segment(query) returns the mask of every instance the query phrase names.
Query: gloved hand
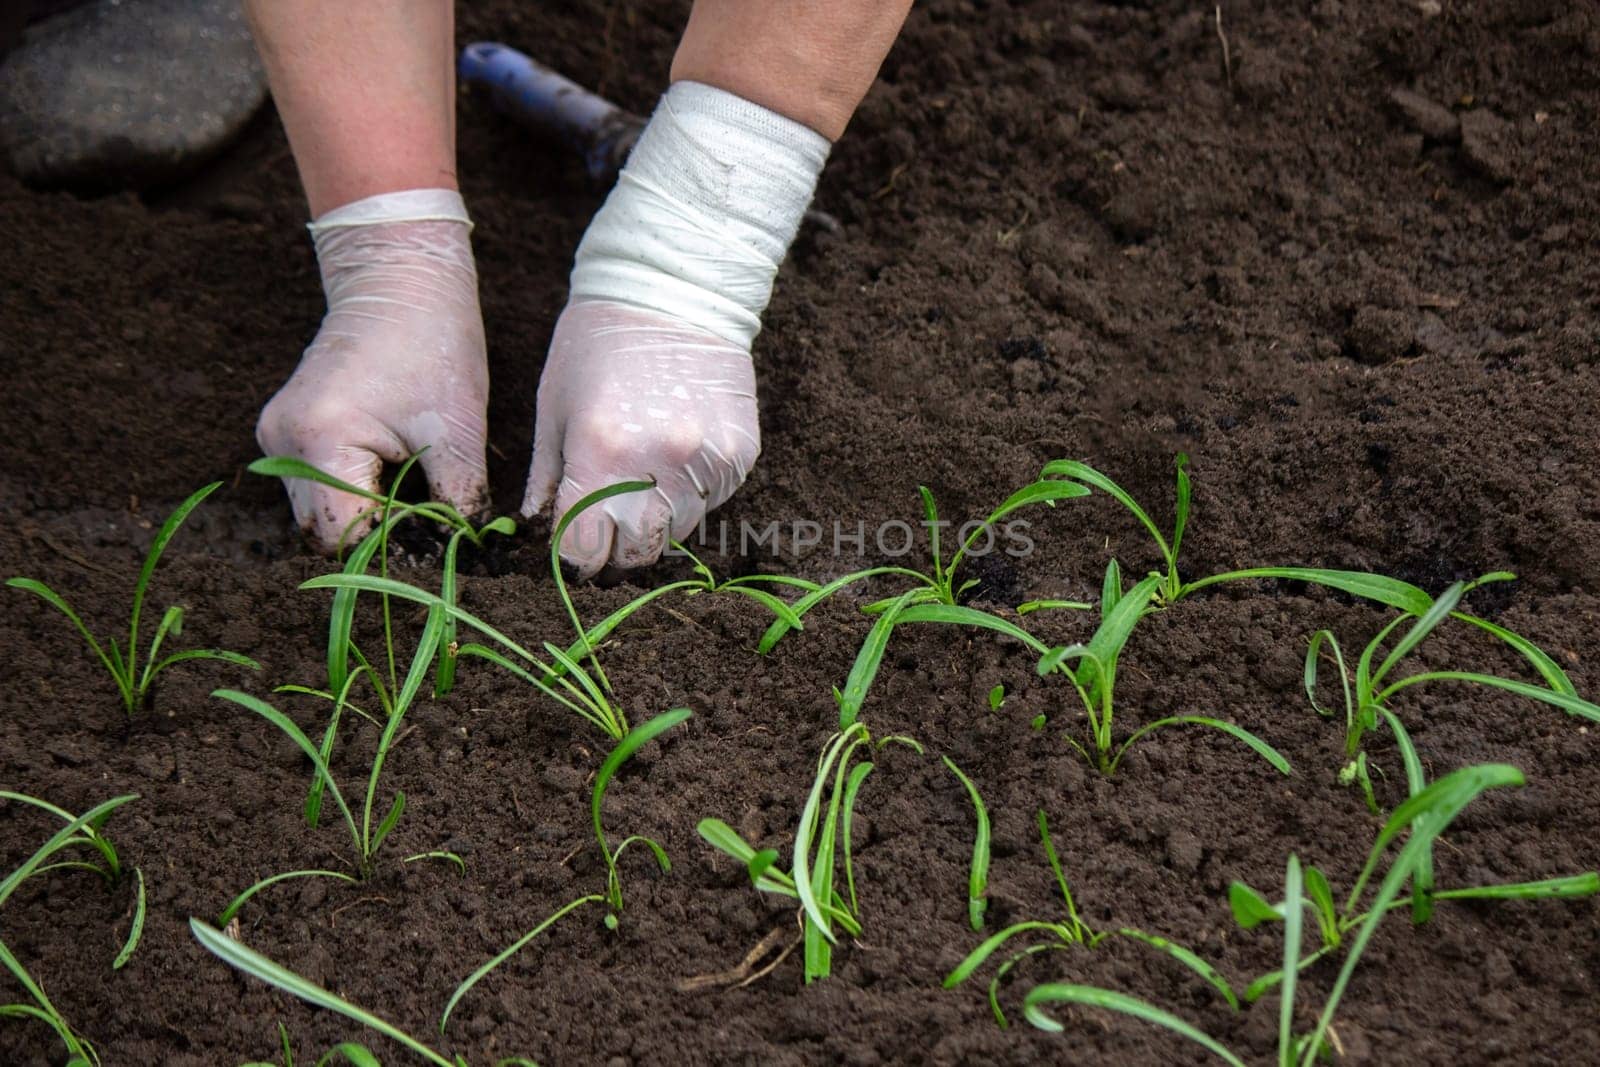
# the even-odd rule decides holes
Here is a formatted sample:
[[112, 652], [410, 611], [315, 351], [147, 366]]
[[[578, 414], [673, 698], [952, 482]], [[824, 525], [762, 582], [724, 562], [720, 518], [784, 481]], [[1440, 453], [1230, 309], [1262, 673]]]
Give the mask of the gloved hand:
[[651, 309], [592, 298], [570, 302], [557, 323], [539, 389], [533, 461], [523, 511], [532, 515], [554, 500], [554, 515], [562, 515], [588, 493], [620, 481], [649, 477], [656, 481], [655, 490], [616, 496], [585, 512], [569, 530], [561, 554], [587, 577], [610, 561], [627, 568], [658, 559], [668, 536], [683, 541], [707, 511], [723, 503], [742, 483], [760, 451], [754, 372], [748, 349]]
[[587, 577], [609, 562], [626, 567], [648, 564], [660, 556], [668, 537], [683, 539], [742, 483], [761, 448], [750, 350], [777, 271], [813, 194], [830, 143], [807, 127], [717, 88], [679, 81], [663, 98], [577, 252], [568, 304], [558, 321], [540, 384], [533, 460], [522, 511], [530, 516], [552, 503], [558, 517], [585, 495], [618, 481], [654, 478], [655, 490], [613, 497], [594, 507], [567, 530], [560, 552]]
[[[420, 462], [434, 496], [470, 515], [488, 508], [485, 445], [488, 375], [468, 217], [459, 195], [452, 190], [430, 189], [378, 195], [332, 210], [311, 224], [328, 308], [320, 329], [292, 377], [263, 409], [256, 438], [266, 455], [292, 455], [353, 484], [378, 492], [383, 461], [398, 463], [426, 446]], [[350, 521], [370, 504], [360, 498], [297, 478], [285, 481], [297, 521], [321, 550], [333, 551]], [[373, 523], [370, 517], [349, 535], [356, 540]]]

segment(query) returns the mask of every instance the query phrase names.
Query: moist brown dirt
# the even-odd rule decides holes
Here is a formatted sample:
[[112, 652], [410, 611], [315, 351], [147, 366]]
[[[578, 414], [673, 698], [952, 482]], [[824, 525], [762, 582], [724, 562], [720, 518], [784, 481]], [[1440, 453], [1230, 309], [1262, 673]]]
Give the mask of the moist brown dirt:
[[[1193, 455], [1197, 512], [1183, 546], [1186, 574], [1281, 561], [1380, 570], [1429, 588], [1502, 567], [1522, 576], [1472, 603], [1552, 651], [1584, 694], [1600, 693], [1594, 630], [1600, 606], [1600, 306], [1600, 18], [1586, 2], [1317, 3], [1224, 5], [1220, 34], [1212, 5], [943, 2], [921, 4], [829, 166], [817, 201], [841, 226], [801, 234], [757, 345], [766, 455], [722, 517], [737, 523], [915, 520], [919, 480], [953, 517], [977, 514], [1060, 455], [1089, 458], [1169, 521], [1173, 453]], [[797, 954], [750, 986], [685, 994], [680, 980], [727, 969], [795, 915], [694, 834], [707, 815], [786, 850], [844, 676], [868, 625], [856, 608], [893, 587], [852, 591], [760, 659], [761, 609], [731, 596], [670, 599], [635, 618], [604, 657], [634, 719], [682, 704], [695, 718], [633, 760], [609, 792], [607, 826], [657, 836], [675, 860], [669, 875], [630, 853], [620, 930], [583, 910], [542, 937], [461, 1003], [441, 1047], [480, 1063], [515, 1054], [550, 1063], [1128, 1063], [1200, 1059], [1180, 1039], [1122, 1018], [1065, 1010], [1061, 1036], [1020, 1024], [1020, 995], [1042, 980], [1100, 983], [1168, 1006], [1259, 1063], [1272, 1057], [1275, 1000], [1236, 1013], [1181, 966], [1128, 942], [1030, 957], [1003, 989], [1013, 1028], [996, 1028], [978, 983], [944, 992], [939, 979], [978, 939], [965, 924], [971, 806], [933, 753], [948, 754], [974, 778], [996, 820], [991, 922], [1060, 915], [1032, 821], [1045, 808], [1087, 923], [1139, 927], [1194, 947], [1239, 985], [1275, 965], [1276, 937], [1236, 930], [1225, 897], [1234, 878], [1274, 891], [1291, 850], [1348, 886], [1379, 825], [1337, 781], [1342, 731], [1308, 710], [1299, 677], [1307, 634], [1328, 625], [1351, 645], [1376, 632], [1383, 613], [1286, 582], [1200, 594], [1143, 624], [1123, 658], [1122, 728], [1168, 713], [1219, 714], [1263, 734], [1296, 765], [1286, 779], [1219, 734], [1155, 733], [1110, 780], [1086, 770], [1059, 735], [1080, 723], [1023, 651], [993, 637], [931, 627], [898, 631], [863, 716], [875, 732], [912, 734], [931, 755], [886, 749], [863, 793], [858, 875], [865, 929], [828, 981], [804, 988]], [[154, 602], [189, 607], [184, 639], [259, 657], [261, 675], [203, 664], [172, 669], [147, 712], [126, 722], [107, 679], [57, 615], [18, 592], [0, 621], [0, 782], [75, 810], [133, 791], [108, 831], [150, 887], [145, 938], [125, 970], [109, 968], [130, 919], [131, 890], [63, 871], [28, 883], [0, 915], [4, 939], [110, 1064], [208, 1065], [274, 1057], [280, 1020], [304, 1062], [359, 1030], [232, 972], [194, 943], [186, 926], [267, 873], [351, 862], [338, 825], [308, 831], [297, 816], [309, 766], [270, 725], [207, 696], [214, 686], [320, 682], [326, 599], [295, 587], [331, 565], [300, 550], [278, 487], [248, 474], [255, 414], [292, 369], [322, 310], [291, 157], [271, 115], [200, 181], [159, 195], [82, 200], [0, 182], [4, 461], [0, 466], [0, 570], [48, 580], [102, 633], [121, 626], [142, 551], [169, 508], [207, 479], [226, 482], [175, 541], [154, 585]], [[558, 906], [604, 880], [588, 829], [586, 781], [604, 753], [596, 732], [493, 668], [467, 664], [454, 694], [418, 705], [387, 777], [410, 806], [369, 883], [288, 883], [245, 908], [246, 942], [419, 1036], [429, 1036], [455, 983]], [[1335, 1026], [1348, 1063], [1595, 1063], [1600, 903], [1581, 901], [1447, 906], [1424, 928], [1389, 920], [1358, 969]], [[576, 241], [599, 200], [574, 158], [532, 142], [464, 92], [460, 174], [473, 214], [494, 380], [491, 471], [503, 511], [520, 501], [538, 375]], [[1556, 711], [1485, 691], [1439, 687], [1398, 701], [1431, 775], [1487, 759], [1522, 767], [1529, 784], [1473, 804], [1437, 850], [1441, 885], [1555, 876], [1596, 867], [1600, 734]], [[682, 6], [463, 5], [461, 39], [502, 38], [642, 111], [664, 83]], [[1138, 526], [1100, 497], [1033, 516], [1034, 554], [983, 566], [987, 597], [1092, 597], [1110, 555], [1135, 575], [1156, 562]], [[519, 638], [564, 640], [540, 529], [466, 568], [464, 602]], [[1520, 673], [1519, 663], [1471, 633], [1443, 630], [1422, 662]], [[783, 557], [709, 558], [724, 573], [773, 568], [824, 579], [857, 563], [786, 543]], [[0, 861], [8, 871], [53, 830], [47, 819], [13, 805], [0, 809]], [[60, 1062], [43, 1026], [0, 1025], [0, 1063]], [[669, 562], [620, 586], [578, 591], [588, 619], [686, 568]], [[1372, 737], [1380, 801], [1393, 806], [1405, 788], [1392, 743]], [[354, 794], [375, 739], [350, 726], [335, 763]], [[395, 564], [410, 581], [436, 583], [438, 566], [416, 545]], [[1337, 973], [1327, 963], [1310, 971], [1304, 1027]], [[467, 873], [397, 857], [440, 847], [461, 853]], [[1052, 640], [1082, 637], [1082, 616], [1035, 617]], [[323, 709], [286, 696], [279, 702], [309, 729]], [[1009, 700], [992, 714], [984, 695], [1003, 681]]]

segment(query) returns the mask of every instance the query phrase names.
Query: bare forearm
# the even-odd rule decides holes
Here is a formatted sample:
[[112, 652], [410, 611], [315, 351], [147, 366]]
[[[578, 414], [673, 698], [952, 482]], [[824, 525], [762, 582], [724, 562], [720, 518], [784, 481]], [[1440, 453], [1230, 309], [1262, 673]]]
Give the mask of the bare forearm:
[[453, 12], [450, 0], [367, 0], [331, 3], [326, 0], [247, 0], [246, 9], [268, 74], [277, 108], [288, 133], [313, 217], [335, 207], [376, 194], [419, 188], [456, 188], [455, 160]]
[[672, 81], [695, 81], [721, 88], [806, 125], [831, 140], [837, 140], [877, 74], [911, 7], [911, 0], [696, 0], [671, 70]]

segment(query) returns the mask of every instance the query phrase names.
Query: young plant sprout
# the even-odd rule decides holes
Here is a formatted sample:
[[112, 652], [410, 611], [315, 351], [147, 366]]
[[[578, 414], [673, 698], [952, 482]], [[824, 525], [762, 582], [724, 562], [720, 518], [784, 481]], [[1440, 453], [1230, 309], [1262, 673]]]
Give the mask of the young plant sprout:
[[[1380, 717], [1391, 718], [1389, 703], [1398, 692], [1422, 683], [1461, 682], [1495, 688], [1558, 707], [1575, 716], [1600, 722], [1600, 707], [1578, 697], [1567, 675], [1545, 653], [1528, 640], [1484, 620], [1457, 612], [1456, 607], [1466, 593], [1483, 584], [1512, 579], [1510, 574], [1496, 571], [1471, 583], [1455, 582], [1419, 614], [1404, 612], [1389, 622], [1362, 650], [1352, 679], [1339, 643], [1330, 630], [1320, 630], [1312, 636], [1305, 661], [1304, 686], [1312, 708], [1327, 718], [1335, 713], [1317, 701], [1319, 667], [1325, 651], [1335, 664], [1344, 704], [1347, 764], [1339, 774], [1345, 784], [1359, 783], [1374, 814], [1378, 810], [1361, 741], [1366, 732], [1377, 727]], [[1429, 671], [1413, 674], [1385, 684], [1396, 667], [1448, 618], [1464, 619], [1498, 636], [1524, 655], [1544, 677], [1549, 688], [1484, 673], [1455, 671]], [[1408, 620], [1412, 622], [1382, 659], [1378, 657], [1391, 636]], [[1396, 720], [1397, 739], [1405, 733]]]
[[591, 795], [591, 816], [593, 828], [608, 870], [604, 894], [588, 894], [570, 901], [476, 970], [455, 989], [445, 1008], [438, 1027], [442, 1035], [455, 1006], [477, 983], [566, 915], [587, 904], [602, 903], [608, 907], [605, 923], [608, 929], [616, 930], [624, 907], [618, 863], [625, 849], [631, 844], [640, 843], [649, 849], [663, 872], [671, 871], [670, 860], [663, 847], [653, 839], [639, 834], [624, 838], [613, 850], [603, 828], [602, 809], [605, 790], [618, 770], [640, 747], [691, 717], [690, 709], [680, 708], [662, 714], [631, 730], [606, 758], [596, 776]]
[[[800, 903], [804, 950], [804, 981], [808, 984], [831, 974], [832, 952], [839, 930], [852, 938], [861, 935], [861, 916], [853, 871], [851, 842], [854, 808], [860, 786], [875, 768], [873, 763], [855, 761], [892, 742], [905, 745], [922, 754], [922, 746], [910, 738], [893, 735], [874, 741], [864, 724], [858, 721], [830, 738], [819, 760], [818, 769], [796, 831], [791, 869], [787, 873], [776, 866], [779, 856], [775, 849], [756, 850], [724, 821], [709, 817], [698, 824], [698, 832], [709, 844], [743, 864], [757, 890], [791, 897]], [[837, 866], [842, 858], [846, 893], [841, 895], [836, 884]], [[829, 797], [824, 815], [823, 797]]]
[[150, 580], [167, 545], [191, 512], [222, 484], [216, 481], [195, 492], [170, 515], [160, 529], [147, 554], [135, 585], [126, 653], [114, 637], [100, 644], [68, 602], [50, 587], [34, 579], [13, 576], [6, 585], [33, 593], [66, 616], [113, 678], [129, 717], [146, 705], [152, 683], [163, 670], [181, 662], [197, 660], [219, 661], [258, 670], [261, 664], [238, 653], [217, 649], [191, 649], [158, 658], [165, 639], [182, 634], [184, 609], [176, 604], [166, 609], [145, 653], [143, 670], [139, 669], [141, 616]]
[[[1089, 490], [1076, 483], [1051, 479], [1042, 473], [1039, 479], [1013, 493], [982, 521], [966, 523], [960, 530], [961, 540], [947, 561], [941, 547], [941, 527], [951, 523], [939, 519], [935, 500], [929, 488], [919, 486], [931, 546], [932, 572], [923, 572], [899, 566], [872, 567], [843, 576], [807, 592], [788, 606], [798, 618], [848, 585], [874, 577], [890, 575], [909, 578], [916, 583], [904, 604], [954, 605], [979, 582], [972, 578], [956, 584], [961, 564], [984, 536], [992, 537], [993, 525], [1023, 507], [1042, 503], [1053, 507], [1055, 502], [1089, 495]], [[757, 645], [759, 653], [768, 653], [794, 625], [782, 616], [771, 624]], [[871, 615], [885, 612], [902, 597], [891, 597], [866, 606], [863, 610]]]
[[1036, 670], [1042, 676], [1058, 674], [1066, 677], [1083, 703], [1089, 726], [1087, 744], [1066, 737], [1076, 752], [1105, 775], [1114, 774], [1132, 744], [1153, 730], [1176, 725], [1199, 725], [1219, 730], [1241, 741], [1285, 775], [1292, 773], [1288, 761], [1265, 741], [1237, 725], [1211, 717], [1188, 715], [1166, 717], [1141, 726], [1117, 746], [1113, 737], [1115, 673], [1119, 657], [1137, 622], [1147, 613], [1163, 579], [1153, 574], [1125, 593], [1121, 589], [1115, 559], [1108, 566], [1102, 597], [1100, 625], [1087, 643], [1052, 648], [1020, 626], [1001, 617], [966, 606], [919, 602], [920, 590], [911, 590], [893, 599], [879, 615], [860, 650], [843, 688], [837, 691], [841, 730], [855, 721], [880, 666], [894, 627], [918, 623], [937, 623], [987, 629], [1018, 640], [1041, 657]]
[[1049, 934], [1050, 940], [1035, 942], [1012, 954], [998, 968], [988, 987], [989, 1002], [997, 1023], [1004, 1028], [1009, 1024], [999, 1003], [998, 988], [1008, 972], [1024, 958], [1041, 952], [1079, 947], [1092, 949], [1110, 936], [1122, 936], [1156, 949], [1183, 964], [1218, 990], [1233, 1009], [1238, 1010], [1238, 1000], [1231, 987], [1216, 969], [1186, 947], [1132, 928], [1096, 933], [1083, 921], [1077, 909], [1050, 835], [1045, 813], [1041, 809], [1037, 818], [1043, 848], [1063, 899], [1066, 914], [1062, 922], [1026, 921], [1013, 924], [995, 933], [970, 953], [943, 981], [943, 988], [950, 989], [965, 981], [1007, 943], [1021, 934]]
[[969, 921], [974, 931], [982, 930], [984, 915], [987, 909], [986, 891], [991, 849], [991, 824], [987, 809], [975, 784], [949, 757], [942, 757], [944, 763], [965, 788], [973, 804], [976, 822], [976, 830], [973, 856], [970, 868], [968, 901]]
[[[1460, 769], [1440, 779], [1396, 810], [1385, 826], [1351, 897], [1356, 900], [1375, 872], [1375, 865], [1388, 844], [1409, 826], [1413, 829], [1376, 891], [1371, 908], [1355, 929], [1342, 967], [1310, 1033], [1296, 1035], [1294, 1025], [1297, 970], [1306, 963], [1299, 958], [1304, 908], [1308, 905], [1300, 861], [1291, 854], [1286, 869], [1283, 918], [1285, 933], [1279, 1012], [1278, 1067], [1313, 1067], [1328, 1054], [1329, 1031], [1356, 966], [1382, 917], [1393, 905], [1433, 842], [1467, 804], [1489, 789], [1524, 784], [1519, 770], [1506, 765], [1486, 764]], [[1244, 1067], [1244, 1059], [1177, 1015], [1138, 998], [1098, 987], [1049, 982], [1034, 988], [1024, 1000], [1024, 1014], [1031, 1024], [1046, 1031], [1061, 1032], [1063, 1025], [1048, 1014], [1046, 1007], [1061, 1002], [1109, 1010], [1161, 1026], [1196, 1043], [1234, 1067]]]
[[350, 573], [323, 575], [303, 583], [301, 588], [367, 591], [419, 603], [440, 614], [447, 624], [462, 624], [488, 637], [496, 647], [473, 643], [459, 645], [454, 655], [482, 658], [506, 669], [584, 719], [613, 741], [620, 741], [630, 730], [627, 714], [614, 699], [613, 688], [596, 655], [597, 647], [613, 629], [644, 604], [668, 592], [684, 588], [713, 591], [735, 589], [782, 614], [789, 610], [764, 590], [709, 579], [672, 583], [644, 595], [591, 628], [583, 627], [561, 570], [559, 547], [564, 532], [583, 510], [615, 495], [650, 488], [650, 482], [625, 482], [606, 487], [583, 498], [558, 521], [551, 535], [551, 569], [557, 591], [578, 638], [566, 649], [546, 641], [542, 646], [549, 662], [445, 597], [384, 577]]
[[[1360, 910], [1362, 897], [1387, 848], [1405, 822], [1392, 817], [1376, 841], [1348, 897], [1340, 905], [1328, 877], [1316, 866], [1304, 865], [1305, 905], [1315, 920], [1321, 946], [1299, 960], [1296, 970], [1302, 970], [1342, 948], [1350, 934], [1374, 915], [1375, 907]], [[1442, 900], [1529, 900], [1582, 898], [1600, 894], [1600, 872], [1589, 871], [1574, 875], [1526, 882], [1493, 884], [1451, 889], [1432, 888], [1431, 844], [1418, 850], [1413, 872], [1413, 922], [1421, 923], [1431, 917], [1431, 904]], [[1289, 913], [1284, 904], [1270, 904], [1265, 897], [1241, 881], [1231, 883], [1228, 897], [1234, 919], [1241, 928], [1249, 931], [1267, 922], [1284, 921]], [[1252, 1002], [1272, 987], [1290, 980], [1281, 969], [1258, 978], [1246, 988], [1245, 999]], [[1411, 833], [1419, 837], [1418, 826], [1434, 816], [1428, 805], [1418, 805], [1411, 810]], [[1383, 907], [1383, 913], [1406, 906], [1407, 899], [1390, 899]], [[1414, 901], [1419, 894], [1425, 897], [1429, 906], [1426, 912], [1419, 912]], [[1428, 793], [1432, 786], [1424, 786], [1407, 804]], [[1396, 816], [1408, 809], [1403, 804]]]
[[[468, 1061], [461, 1055], [449, 1058], [379, 1017], [356, 1006], [196, 918], [190, 918], [189, 925], [194, 937], [207, 950], [235, 969], [315, 1006], [335, 1012], [399, 1044], [422, 1060], [437, 1067], [469, 1067]], [[336, 1046], [316, 1062], [318, 1067], [344, 1060], [356, 1067], [381, 1067], [381, 1063], [367, 1046], [347, 1041]], [[495, 1067], [532, 1067], [532, 1060], [512, 1057], [495, 1061]], [[282, 1067], [293, 1067], [286, 1031], [280, 1026], [280, 1038], [285, 1059]], [[244, 1065], [248, 1067], [271, 1067], [267, 1065]]]
[[1134, 628], [1163, 588], [1164, 577], [1152, 573], [1125, 593], [1121, 591], [1114, 559], [1108, 568], [1102, 596], [1101, 623], [1087, 643], [1047, 649], [1036, 667], [1040, 676], [1058, 672], [1067, 678], [1083, 704], [1089, 727], [1088, 744], [1067, 738], [1077, 752], [1104, 774], [1113, 774], [1134, 742], [1154, 730], [1177, 725], [1197, 725], [1219, 730], [1243, 742], [1282, 774], [1291, 774], [1289, 762], [1267, 743], [1238, 725], [1211, 717], [1187, 715], [1165, 717], [1141, 726], [1114, 748], [1113, 734], [1115, 677], [1119, 658]]
[[[0, 908], [31, 877], [56, 870], [86, 870], [98, 875], [114, 886], [123, 882], [126, 873], [116, 849], [103, 832], [106, 821], [117, 808], [139, 798], [135, 795], [120, 795], [76, 816], [48, 802], [20, 793], [0, 790], [0, 799], [36, 807], [63, 821], [64, 826], [0, 882]], [[54, 1031], [66, 1051], [67, 1067], [98, 1067], [100, 1059], [92, 1045], [71, 1027], [41, 986], [5, 944], [0, 940], [0, 964], [21, 985], [30, 1001], [0, 1005], [0, 1018], [30, 1019], [44, 1023]], [[135, 909], [127, 937], [112, 963], [112, 969], [119, 969], [128, 961], [140, 940], [144, 924], [146, 901], [142, 872], [135, 867], [136, 890]], [[68, 853], [80, 849], [91, 850], [87, 858]]]
[[[298, 478], [313, 481], [371, 501], [372, 506], [360, 512], [347, 527], [344, 537], [358, 524], [376, 516], [376, 528], [344, 559], [343, 574], [365, 576], [375, 555], [379, 560], [379, 577], [388, 578], [388, 544], [394, 528], [407, 519], [418, 518], [441, 524], [450, 531], [442, 566], [441, 598], [453, 605], [457, 598], [457, 561], [462, 538], [483, 550], [487, 534], [510, 536], [516, 529], [511, 519], [500, 517], [479, 528], [448, 503], [438, 502], [403, 504], [396, 498], [404, 479], [422, 455], [420, 451], [402, 463], [386, 495], [376, 494], [337, 478], [295, 457], [266, 457], [250, 464], [248, 471], [276, 478]], [[335, 591], [330, 618], [327, 662], [329, 694], [338, 693], [353, 670], [368, 665], [353, 642], [354, 620], [359, 589], [340, 588]], [[453, 685], [454, 671], [455, 621], [446, 619], [435, 682], [435, 696], [445, 694]], [[386, 594], [381, 599], [387, 666], [388, 692], [393, 695], [399, 688], [390, 600]], [[374, 686], [382, 686], [383, 676], [369, 669]]]
[[[1128, 493], [1107, 476], [1085, 463], [1069, 460], [1058, 460], [1047, 463], [1041, 472], [1040, 479], [1061, 479], [1081, 487], [1085, 496], [1093, 489], [1098, 489], [1122, 504], [1149, 532], [1163, 560], [1164, 568], [1151, 574], [1159, 578], [1153, 599], [1158, 605], [1173, 602], [1183, 594], [1185, 588], [1178, 571], [1178, 558], [1184, 533], [1189, 519], [1192, 491], [1191, 481], [1188, 471], [1189, 457], [1180, 452], [1176, 459], [1176, 498], [1173, 531], [1169, 542], [1149, 515]], [[1035, 602], [1039, 606], [1068, 606], [1059, 602]]]
[[[254, 883], [231, 901], [218, 918], [218, 926], [226, 926], [242, 906], [260, 891], [280, 882], [309, 877], [326, 877], [353, 883], [371, 877], [379, 850], [405, 811], [405, 793], [397, 789], [385, 813], [374, 826], [374, 816], [378, 809], [378, 784], [407, 707], [421, 687], [442, 632], [442, 611], [431, 610], [394, 714], [387, 718], [367, 779], [367, 788], [359, 822], [333, 777], [324, 754], [291, 719], [271, 705], [251, 695], [234, 690], [216, 690], [212, 696], [231, 701], [267, 720], [285, 734], [313, 763], [316, 778], [332, 796], [350, 835], [356, 860], [354, 874], [324, 869], [305, 869], [279, 873]], [[434, 858], [448, 860], [464, 870], [464, 862], [452, 852], [430, 851], [405, 857], [404, 863]], [[307, 802], [307, 816], [314, 826], [323, 795], [317, 792]], [[337, 707], [344, 704], [350, 684], [357, 675], [352, 675], [341, 693]], [[331, 729], [323, 747], [331, 744]]]

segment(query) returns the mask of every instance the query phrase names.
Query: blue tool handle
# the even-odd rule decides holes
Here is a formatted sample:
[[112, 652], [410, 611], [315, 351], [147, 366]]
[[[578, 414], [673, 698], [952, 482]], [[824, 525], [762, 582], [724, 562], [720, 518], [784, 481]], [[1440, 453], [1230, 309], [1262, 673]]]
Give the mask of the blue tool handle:
[[644, 125], [643, 119], [614, 105], [508, 45], [478, 41], [463, 48], [458, 67], [461, 81], [486, 86], [496, 107], [526, 125], [567, 142], [583, 155], [588, 172], [595, 181], [608, 182], [615, 178]]

